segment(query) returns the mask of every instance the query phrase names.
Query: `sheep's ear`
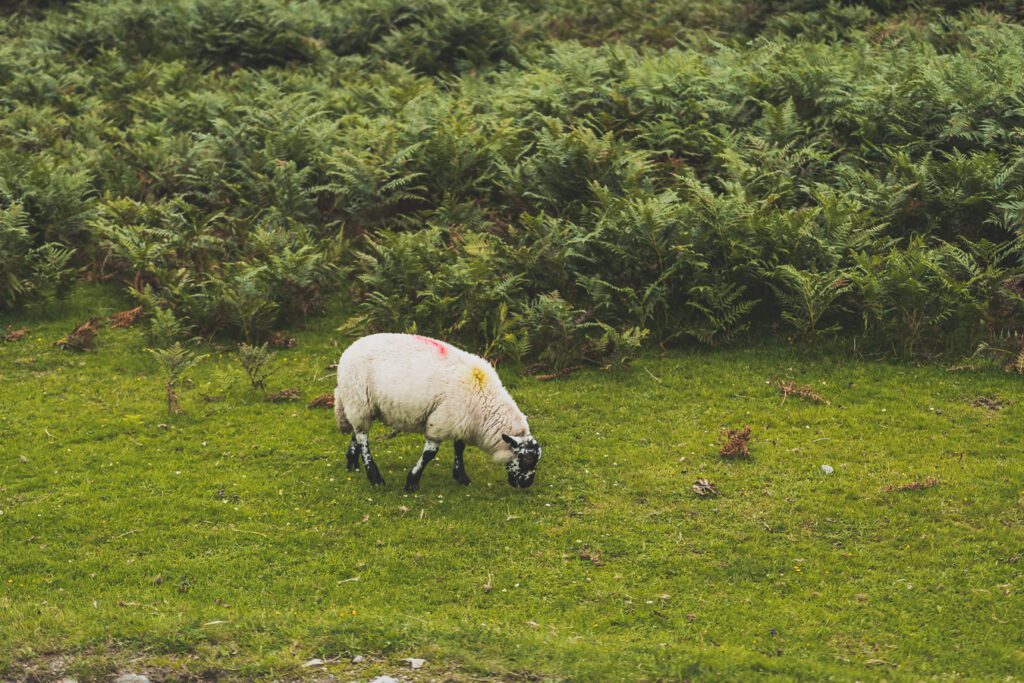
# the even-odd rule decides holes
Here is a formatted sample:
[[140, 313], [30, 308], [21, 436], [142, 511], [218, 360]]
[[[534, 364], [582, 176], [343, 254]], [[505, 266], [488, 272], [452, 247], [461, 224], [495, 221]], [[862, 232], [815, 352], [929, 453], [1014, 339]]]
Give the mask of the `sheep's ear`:
[[500, 435], [504, 441], [508, 444], [513, 447], [517, 447], [520, 443], [518, 439], [512, 436], [505, 434]]

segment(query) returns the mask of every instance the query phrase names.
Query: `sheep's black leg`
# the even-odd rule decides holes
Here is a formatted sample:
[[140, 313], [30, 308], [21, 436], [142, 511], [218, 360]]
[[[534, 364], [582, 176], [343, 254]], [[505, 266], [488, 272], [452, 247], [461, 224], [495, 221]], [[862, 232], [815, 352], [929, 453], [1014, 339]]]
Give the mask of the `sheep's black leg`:
[[383, 485], [385, 482], [371, 454], [368, 443], [368, 437], [367, 433], [361, 432], [356, 432], [355, 437], [362, 461], [363, 465], [365, 466], [368, 479], [372, 486]]
[[440, 443], [427, 439], [425, 445], [423, 453], [417, 462], [409, 472], [405, 486], [405, 492], [414, 492], [418, 490], [420, 478], [425, 467], [437, 454]]
[[465, 447], [465, 442], [461, 440], [455, 440], [454, 445], [455, 454], [454, 458], [453, 477], [461, 484], [465, 486], [470, 484], [470, 480], [465, 470], [463, 455]]
[[357, 471], [360, 469], [359, 460], [359, 447], [355, 435], [353, 435], [350, 444], [346, 453], [347, 465], [347, 471]]

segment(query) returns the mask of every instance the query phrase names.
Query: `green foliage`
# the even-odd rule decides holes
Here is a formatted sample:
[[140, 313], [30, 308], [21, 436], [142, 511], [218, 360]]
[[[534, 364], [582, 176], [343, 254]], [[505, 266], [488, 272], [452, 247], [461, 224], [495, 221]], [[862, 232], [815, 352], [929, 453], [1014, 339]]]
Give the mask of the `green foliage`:
[[838, 331], [840, 325], [836, 324], [826, 327], [821, 327], [823, 321], [835, 304], [850, 288], [850, 280], [839, 271], [813, 272], [799, 270], [788, 264], [784, 264], [777, 267], [773, 275], [775, 280], [772, 284], [782, 309], [782, 319], [793, 328], [796, 333], [813, 347], [822, 335]]
[[238, 346], [238, 359], [250, 382], [252, 389], [267, 392], [266, 381], [277, 369], [271, 367], [273, 356], [268, 344], [254, 345], [243, 343]]
[[185, 337], [188, 331], [188, 326], [177, 317], [172, 310], [166, 308], [154, 307], [151, 313], [147, 335], [150, 342], [158, 348], [165, 348]]
[[747, 0], [589, 3], [578, 0], [361, 0], [346, 3], [117, 0], [48, 5], [27, 16], [19, 4], [0, 31], [0, 308], [46, 301], [64, 293], [77, 271], [117, 279], [146, 304], [155, 343], [168, 344], [189, 329], [259, 344], [276, 328], [303, 323], [335, 299], [356, 305], [366, 330], [415, 330], [465, 344], [492, 357], [562, 369], [582, 362], [607, 365], [645, 339], [660, 344], [725, 344], [770, 329], [790, 329], [796, 342], [815, 345], [828, 336], [858, 336], [858, 347], [910, 355], [965, 352], [1024, 329], [1024, 311], [1002, 284], [1024, 274], [1020, 241], [1024, 227], [1024, 29], [1016, 3], [803, 2], [752, 3]]
[[173, 345], [162, 349], [148, 349], [161, 364], [166, 374], [165, 386], [168, 411], [173, 414], [179, 414], [183, 412], [180, 406], [177, 391], [178, 386], [186, 372], [207, 356], [207, 354], [198, 355], [193, 351], [182, 346], [177, 340]]

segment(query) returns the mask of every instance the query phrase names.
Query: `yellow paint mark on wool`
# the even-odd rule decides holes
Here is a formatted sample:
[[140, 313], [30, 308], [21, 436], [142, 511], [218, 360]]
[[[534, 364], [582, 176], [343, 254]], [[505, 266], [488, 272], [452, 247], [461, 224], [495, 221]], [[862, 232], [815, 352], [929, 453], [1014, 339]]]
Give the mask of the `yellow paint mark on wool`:
[[478, 389], [483, 388], [487, 381], [486, 373], [480, 367], [475, 367], [471, 370], [470, 377], [471, 383]]

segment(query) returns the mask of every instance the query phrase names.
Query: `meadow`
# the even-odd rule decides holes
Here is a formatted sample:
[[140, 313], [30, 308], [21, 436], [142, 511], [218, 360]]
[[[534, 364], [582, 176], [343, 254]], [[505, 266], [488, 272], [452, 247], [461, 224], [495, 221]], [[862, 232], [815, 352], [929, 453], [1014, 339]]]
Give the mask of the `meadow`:
[[[387, 486], [380, 490], [343, 466], [347, 438], [336, 431], [330, 411], [306, 408], [306, 401], [332, 388], [330, 364], [347, 342], [326, 321], [298, 334], [295, 348], [280, 351], [267, 389], [297, 388], [302, 400], [272, 404], [251, 387], [232, 352], [211, 351], [180, 390], [184, 416], [168, 415], [160, 367], [139, 349], [146, 343], [140, 329], [102, 329], [93, 351], [74, 355], [51, 344], [82, 316], [114, 311], [120, 301], [110, 289], [86, 288], [57, 310], [27, 320], [30, 336], [0, 346], [0, 379], [4, 386], [0, 490], [0, 678], [18, 680], [102, 680], [119, 671], [145, 672], [155, 680], [368, 679], [384, 673], [412, 680], [723, 680], [750, 679], [919, 680], [932, 677], [1011, 680], [1024, 666], [1021, 571], [1024, 542], [1024, 437], [1018, 376], [861, 360], [830, 351], [814, 358], [774, 341], [748, 349], [644, 354], [629, 370], [587, 370], [548, 383], [511, 373], [506, 379], [546, 449], [536, 485], [525, 491], [507, 486], [503, 469], [472, 448], [467, 455], [469, 488], [452, 480], [450, 443], [425, 473], [419, 493], [405, 494], [401, 485], [422, 444], [418, 437], [372, 434]], [[749, 460], [719, 457], [723, 427], [752, 428]], [[782, 396], [772, 382], [783, 378], [812, 386], [829, 404]], [[700, 477], [712, 481], [720, 495], [701, 498], [690, 487]], [[401, 660], [411, 656], [428, 660], [417, 672]]]
[[[95, 680], [134, 671], [158, 680], [368, 680], [383, 673], [411, 680], [833, 680], [1010, 679], [1024, 670], [1021, 587], [1024, 505], [1020, 383], [1024, 368], [1024, 11], [1018, 0], [916, 2], [471, 0], [112, 0], [108, 2], [9, 1], [0, 7], [0, 680]], [[468, 489], [452, 480], [448, 444], [413, 495], [400, 490], [421, 442], [380, 429], [371, 438], [388, 486], [377, 490], [342, 466], [347, 439], [311, 400], [333, 389], [331, 365], [354, 337], [374, 331], [413, 331], [453, 342], [493, 361], [546, 449], [535, 487], [514, 491], [478, 451], [468, 454]], [[721, 457], [726, 430], [750, 427], [749, 457]]]

